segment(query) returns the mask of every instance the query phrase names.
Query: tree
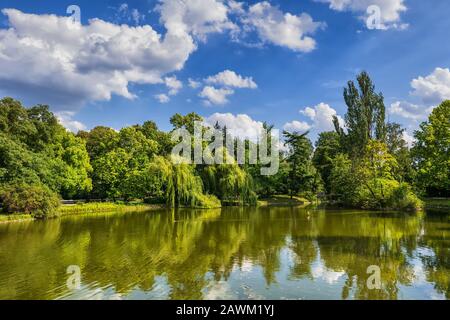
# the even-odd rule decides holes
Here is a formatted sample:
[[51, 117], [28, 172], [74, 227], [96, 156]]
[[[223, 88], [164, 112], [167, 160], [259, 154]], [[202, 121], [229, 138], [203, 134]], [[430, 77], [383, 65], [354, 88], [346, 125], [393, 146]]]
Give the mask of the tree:
[[84, 141], [76, 137], [59, 124], [57, 119], [49, 110], [49, 106], [39, 105], [26, 110], [19, 102], [10, 98], [0, 99], [0, 139], [3, 143], [0, 149], [1, 158], [0, 165], [0, 179], [4, 185], [19, 181], [29, 183], [44, 184], [54, 191], [65, 197], [72, 197], [84, 192], [89, 192], [92, 186], [89, 174], [92, 169], [89, 162], [89, 158]]
[[2, 202], [4, 211], [8, 213], [21, 213], [30, 214], [37, 218], [44, 218], [52, 216], [56, 214], [56, 210], [60, 204], [59, 198], [57, 194], [44, 185], [13, 184], [0, 189], [0, 198]]
[[105, 154], [113, 150], [117, 147], [119, 139], [119, 135], [116, 131], [111, 128], [102, 126], [97, 126], [90, 131], [87, 136], [86, 143], [86, 147], [92, 161], [100, 156]]
[[191, 134], [195, 133], [194, 132], [194, 128], [195, 122], [199, 122], [203, 121], [203, 118], [199, 115], [194, 112], [191, 112], [183, 116], [178, 113], [177, 113], [173, 116], [170, 118], [170, 122], [174, 127], [175, 129], [184, 128]]
[[412, 151], [415, 166], [417, 170], [417, 185], [429, 196], [450, 196], [450, 103], [450, 99], [442, 103], [432, 111], [427, 122], [423, 122], [414, 134], [416, 141]]
[[290, 166], [287, 183], [291, 198], [296, 195], [301, 191], [303, 192], [316, 194], [320, 187], [320, 180], [316, 171], [312, 163], [312, 155], [313, 149], [311, 141], [305, 136], [309, 133], [300, 134], [296, 132], [291, 133], [284, 130], [283, 134], [286, 140], [285, 143], [289, 148], [289, 152], [286, 160]]
[[404, 139], [404, 135], [405, 129], [400, 126], [402, 125], [395, 123], [388, 123], [386, 127], [386, 143], [388, 150], [388, 152], [394, 156], [397, 162], [398, 166], [394, 170], [394, 174], [396, 179], [400, 181], [412, 182], [414, 177], [414, 170], [412, 166], [412, 160], [410, 155], [410, 151], [407, 143]]
[[331, 160], [332, 166], [330, 173], [329, 180], [329, 191], [333, 199], [337, 200], [344, 204], [350, 205], [354, 205], [356, 201], [356, 190], [359, 186], [360, 181], [357, 179], [353, 169], [352, 162], [346, 154], [339, 154]]
[[313, 161], [315, 167], [319, 172], [324, 183], [326, 191], [330, 193], [330, 177], [333, 166], [333, 160], [338, 154], [342, 152], [340, 145], [339, 136], [336, 132], [321, 132], [316, 143], [316, 148], [314, 152]]
[[93, 196], [104, 199], [106, 198], [115, 199], [119, 198], [123, 196], [122, 184], [125, 180], [128, 172], [128, 163], [130, 159], [130, 154], [120, 147], [98, 157], [98, 158], [93, 161], [92, 165], [94, 169], [92, 177], [93, 183]]
[[162, 188], [162, 194], [167, 204], [171, 207], [187, 206], [194, 207], [203, 207], [208, 208], [221, 207], [220, 202], [216, 197], [209, 195], [203, 193], [203, 185], [200, 177], [195, 174], [195, 166], [183, 163], [175, 164], [171, 161], [161, 156], [156, 156], [150, 164], [147, 172], [157, 177]]
[[372, 139], [384, 141], [386, 134], [384, 98], [381, 93], [375, 93], [375, 88], [369, 76], [365, 71], [357, 76], [358, 89], [353, 81], [349, 81], [347, 86], [344, 90], [344, 99], [348, 109], [345, 118], [345, 125], [347, 129], [347, 133], [341, 128], [337, 116], [333, 117], [334, 126], [341, 139], [342, 145], [346, 150], [349, 155], [353, 158], [360, 157], [364, 153], [367, 143]]

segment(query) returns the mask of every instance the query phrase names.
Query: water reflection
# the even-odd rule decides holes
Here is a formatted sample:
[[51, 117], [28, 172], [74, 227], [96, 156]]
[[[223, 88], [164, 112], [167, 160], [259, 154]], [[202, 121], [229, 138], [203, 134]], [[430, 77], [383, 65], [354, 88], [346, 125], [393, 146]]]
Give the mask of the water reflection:
[[[227, 208], [220, 210], [189, 210], [73, 217], [43, 222], [0, 225], [0, 299], [8, 299], [202, 299], [409, 299], [413, 298], [438, 299], [450, 298], [450, 223], [448, 215], [410, 215], [275, 207], [262, 209], [240, 208]], [[378, 265], [381, 269], [382, 289], [369, 291], [366, 284], [368, 276], [366, 268], [371, 265]], [[69, 290], [66, 285], [67, 277], [66, 270], [69, 265], [78, 265], [81, 269], [81, 290]]]

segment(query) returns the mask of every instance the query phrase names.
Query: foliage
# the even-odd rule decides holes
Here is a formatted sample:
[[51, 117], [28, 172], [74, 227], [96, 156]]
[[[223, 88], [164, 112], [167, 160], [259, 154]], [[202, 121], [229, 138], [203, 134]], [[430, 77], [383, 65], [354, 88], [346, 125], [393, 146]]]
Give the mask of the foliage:
[[88, 192], [93, 188], [89, 175], [92, 170], [84, 141], [76, 137], [59, 124], [55, 116], [48, 110], [48, 106], [39, 105], [28, 109], [24, 108], [19, 102], [9, 98], [0, 99], [0, 183], [8, 184], [18, 181], [29, 183], [45, 184], [54, 191], [66, 197], [74, 197], [77, 193]]
[[385, 113], [384, 99], [382, 93], [375, 93], [375, 87], [367, 72], [363, 72], [357, 76], [358, 89], [353, 81], [349, 81], [344, 91], [344, 99], [348, 109], [345, 118], [345, 125], [347, 132], [346, 134], [341, 126], [336, 115], [333, 120], [337, 132], [340, 136], [342, 146], [346, 149], [347, 153], [353, 157], [357, 157], [362, 155], [369, 140], [373, 139], [384, 140], [386, 135]]
[[291, 196], [299, 194], [301, 192], [305, 193], [312, 192], [315, 194], [321, 190], [321, 179], [312, 162], [312, 156], [313, 148], [310, 140], [306, 137], [307, 133], [301, 134], [296, 132], [292, 133], [285, 131], [283, 133], [286, 139], [286, 144], [289, 148], [289, 152], [286, 159], [287, 163], [290, 165], [287, 182], [289, 193]]
[[417, 172], [417, 186], [429, 196], [441, 196], [450, 197], [450, 104], [450, 100], [447, 100], [434, 109], [430, 115], [428, 121], [421, 124], [419, 130], [414, 133], [416, 141], [412, 151], [414, 162]]
[[0, 189], [0, 197], [3, 207], [3, 211], [10, 214], [15, 213], [23, 213], [32, 215], [37, 218], [44, 218], [56, 215], [56, 210], [59, 206], [60, 203], [58, 195], [52, 191], [47, 187], [43, 185], [14, 184]]
[[161, 191], [162, 195], [166, 202], [171, 207], [185, 206], [196, 207], [202, 207], [207, 208], [220, 207], [220, 201], [214, 196], [203, 194], [203, 186], [200, 177], [195, 175], [194, 167], [191, 165], [183, 163], [175, 164], [171, 161], [161, 156], [157, 156], [149, 165], [148, 173], [158, 177], [160, 186], [162, 186]]
[[335, 157], [342, 152], [339, 140], [339, 135], [335, 132], [321, 132], [315, 145], [316, 147], [312, 161], [315, 167], [319, 172], [324, 183], [325, 188], [327, 192], [330, 192], [330, 178], [332, 167], [333, 167], [332, 162]]
[[411, 154], [406, 141], [404, 139], [404, 135], [405, 129], [400, 126], [400, 124], [394, 123], [388, 123], [386, 127], [386, 143], [389, 153], [394, 156], [397, 162], [398, 166], [394, 170], [394, 175], [397, 180], [401, 181], [405, 181], [411, 183], [414, 178], [414, 170], [412, 164]]

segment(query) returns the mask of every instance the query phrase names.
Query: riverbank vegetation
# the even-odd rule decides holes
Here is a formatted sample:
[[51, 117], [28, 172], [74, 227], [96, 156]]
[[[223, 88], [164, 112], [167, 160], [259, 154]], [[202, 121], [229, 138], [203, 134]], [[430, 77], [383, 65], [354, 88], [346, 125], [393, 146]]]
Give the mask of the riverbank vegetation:
[[[416, 141], [411, 149], [403, 138], [404, 129], [398, 124], [387, 122], [383, 95], [377, 92], [367, 73], [363, 72], [357, 78], [357, 82], [349, 81], [343, 93], [347, 109], [343, 123], [334, 117], [335, 131], [320, 133], [314, 147], [307, 133], [283, 132], [285, 148], [280, 153], [280, 166], [276, 175], [264, 176], [259, 172], [263, 164], [216, 164], [210, 165], [176, 164], [169, 158], [176, 141], [172, 141], [170, 132], [163, 132], [151, 121], [117, 130], [102, 126], [98, 126], [89, 131], [80, 131], [76, 134], [67, 131], [59, 122], [48, 106], [39, 105], [26, 109], [20, 102], [10, 98], [0, 99], [0, 199], [4, 214], [23, 213], [37, 217], [49, 217], [58, 212], [59, 199], [78, 199], [128, 202], [137, 200], [153, 204], [164, 204], [170, 207], [216, 208], [225, 205], [257, 205], [258, 199], [268, 199], [281, 195], [289, 195], [289, 198], [302, 197], [310, 201], [321, 199], [345, 206], [369, 209], [390, 209], [413, 210], [423, 207], [419, 197], [450, 197], [450, 158], [449, 154], [450, 136], [450, 101], [445, 101], [434, 109], [428, 119], [415, 133]], [[184, 129], [194, 134], [194, 121], [203, 121], [202, 117], [195, 113], [184, 115], [176, 114], [170, 119], [173, 129]], [[214, 129], [220, 129], [227, 137], [227, 128], [217, 123]], [[244, 143], [247, 156], [252, 142], [247, 139]], [[264, 129], [270, 134], [273, 127], [265, 122]], [[219, 151], [228, 154], [226, 149]]]

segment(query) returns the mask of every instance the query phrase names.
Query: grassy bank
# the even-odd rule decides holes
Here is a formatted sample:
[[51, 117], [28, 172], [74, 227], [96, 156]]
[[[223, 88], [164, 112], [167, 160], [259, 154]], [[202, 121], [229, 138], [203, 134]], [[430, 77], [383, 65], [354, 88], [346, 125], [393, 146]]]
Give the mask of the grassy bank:
[[436, 209], [449, 209], [450, 211], [450, 198], [427, 198], [423, 199], [425, 206], [425, 208]]
[[311, 203], [310, 201], [304, 198], [296, 196], [293, 196], [292, 198], [288, 195], [276, 195], [269, 198], [265, 198], [260, 200], [258, 200], [258, 206], [297, 206], [306, 205]]
[[[57, 209], [57, 213], [54, 217], [59, 217], [71, 215], [80, 214], [110, 212], [134, 212], [147, 211], [159, 209], [165, 207], [162, 205], [137, 203], [127, 204], [111, 203], [113, 202], [96, 203], [82, 203], [70, 205], [63, 205]], [[29, 214], [0, 214], [0, 223], [16, 222], [30, 220], [36, 220], [33, 216]]]

